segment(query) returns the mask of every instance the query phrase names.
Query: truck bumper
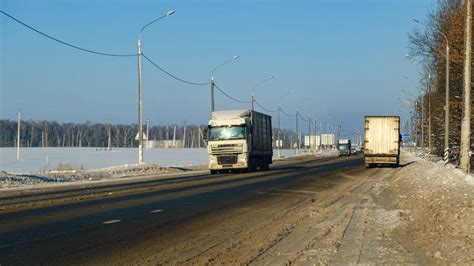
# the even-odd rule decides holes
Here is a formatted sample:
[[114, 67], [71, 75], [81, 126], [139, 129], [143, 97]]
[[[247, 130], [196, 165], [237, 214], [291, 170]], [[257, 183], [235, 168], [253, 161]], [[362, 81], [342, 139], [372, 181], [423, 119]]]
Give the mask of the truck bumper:
[[[209, 155], [209, 162], [208, 166], [209, 170], [219, 170], [240, 169], [247, 169], [248, 167], [248, 159], [246, 154], [236, 154], [234, 155], [238, 157], [235, 161], [229, 160], [224, 160], [217, 157], [220, 155]], [[228, 155], [223, 155], [226, 156]]]
[[365, 164], [398, 164], [399, 162], [399, 157], [397, 156], [369, 156], [371, 157], [367, 156], [365, 158]]

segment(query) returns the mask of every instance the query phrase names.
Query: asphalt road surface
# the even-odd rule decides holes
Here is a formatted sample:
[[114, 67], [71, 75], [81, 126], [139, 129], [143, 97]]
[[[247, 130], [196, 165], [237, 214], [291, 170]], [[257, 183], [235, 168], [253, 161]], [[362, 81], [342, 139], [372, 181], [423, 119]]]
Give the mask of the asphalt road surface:
[[[319, 259], [319, 262], [351, 262], [355, 251], [359, 263], [365, 257], [370, 260], [370, 251], [364, 255], [357, 239], [359, 209], [353, 203], [367, 204], [368, 200], [358, 196], [377, 192], [380, 186], [373, 186], [375, 178], [383, 178], [394, 169], [365, 169], [362, 155], [347, 157], [326, 158], [306, 157], [293, 158], [274, 165], [269, 171], [250, 173], [212, 175], [202, 172], [178, 176], [151, 177], [93, 186], [79, 185], [26, 193], [4, 193], [0, 195], [0, 265], [45, 264], [116, 264], [223, 263], [264, 264], [285, 263], [304, 258], [311, 259], [312, 254], [304, 251], [319, 249], [318, 256], [323, 258], [327, 241], [337, 238], [330, 235], [344, 235], [345, 242], [331, 243], [341, 254], [335, 259], [330, 248], [326, 257], [329, 261]], [[397, 262], [421, 262], [411, 260], [405, 261], [395, 258]]]

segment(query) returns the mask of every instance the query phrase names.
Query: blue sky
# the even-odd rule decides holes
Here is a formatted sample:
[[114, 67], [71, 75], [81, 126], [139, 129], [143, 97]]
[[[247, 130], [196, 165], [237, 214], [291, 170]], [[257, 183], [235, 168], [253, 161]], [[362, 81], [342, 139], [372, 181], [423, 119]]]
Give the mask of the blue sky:
[[[257, 100], [267, 108], [274, 109], [279, 102], [287, 113], [294, 113], [296, 108], [304, 115], [335, 126], [341, 121], [345, 130], [362, 129], [363, 115], [399, 114], [404, 117], [398, 98], [403, 96], [401, 88], [416, 94], [419, 77], [417, 65], [404, 58], [408, 44], [407, 35], [415, 26], [411, 18], [424, 19], [435, 1], [415, 0], [388, 0], [254, 1], [123, 1], [43, 1], [1, 0], [1, 9], [29, 24], [57, 38], [89, 49], [113, 53], [136, 53], [137, 32], [143, 25], [170, 10], [176, 10], [175, 14], [152, 25], [142, 34], [142, 51], [158, 64], [179, 77], [195, 82], [207, 82], [214, 67], [236, 54], [240, 55], [239, 59], [219, 69], [215, 78], [220, 87], [237, 99], [250, 100], [252, 86], [272, 74], [274, 79], [258, 87], [255, 92]], [[0, 15], [0, 51], [1, 119], [15, 119], [15, 113], [21, 108], [25, 119], [73, 122], [106, 122], [110, 116], [114, 123], [137, 123], [137, 58], [111, 58], [85, 53], [47, 39]], [[143, 61], [143, 89], [144, 119], [155, 125], [186, 122], [207, 124], [210, 108], [209, 87], [183, 84], [164, 75], [147, 62]], [[243, 109], [251, 106], [233, 102], [216, 92], [216, 109]], [[282, 127], [294, 128], [294, 120], [282, 116]], [[280, 97], [293, 89], [297, 91], [286, 97]]]

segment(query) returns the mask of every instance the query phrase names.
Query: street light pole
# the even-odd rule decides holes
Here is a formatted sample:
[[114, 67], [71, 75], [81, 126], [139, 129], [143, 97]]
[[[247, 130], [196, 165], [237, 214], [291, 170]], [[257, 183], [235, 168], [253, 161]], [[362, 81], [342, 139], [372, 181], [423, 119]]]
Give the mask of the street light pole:
[[138, 123], [139, 121], [138, 130], [138, 137], [139, 145], [138, 143], [139, 155], [139, 164], [143, 164], [143, 138], [142, 134], [143, 130], [142, 125], [142, 98], [141, 77], [141, 45], [140, 38], [139, 38], [137, 43], [138, 55], [138, 110]]
[[432, 118], [431, 111], [431, 72], [429, 72], [428, 77], [427, 91], [428, 93], [428, 135], [429, 133], [428, 140], [428, 144], [429, 152], [430, 154], [432, 150], [431, 131], [431, 116]]
[[142, 104], [142, 84], [141, 57], [142, 53], [141, 52], [141, 35], [145, 28], [159, 20], [160, 20], [175, 13], [175, 11], [173, 10], [168, 12], [164, 15], [148, 23], [142, 27], [139, 33], [137, 44], [137, 48], [138, 52], [137, 56], [138, 60], [138, 123], [139, 121], [138, 130], [138, 136], [139, 146], [138, 144], [139, 153], [138, 160], [139, 164], [144, 164], [143, 155], [143, 132], [142, 109], [143, 111]]
[[277, 109], [277, 118], [278, 126], [277, 139], [278, 143], [277, 148], [278, 158], [281, 158], [281, 148], [282, 144], [281, 137], [281, 132], [280, 115], [280, 104], [278, 104]]
[[309, 116], [308, 121], [308, 149], [311, 154], [311, 119]]
[[[444, 151], [444, 164], [446, 165], [449, 161], [449, 130], [450, 112], [449, 108], [450, 82], [450, 75], [449, 71], [450, 67], [450, 50], [449, 41], [447, 37], [444, 33], [439, 30], [435, 28], [443, 37], [445, 39], [446, 45], [446, 53], [445, 57], [446, 61], [445, 87], [445, 107], [444, 105], [445, 113], [445, 128]], [[427, 25], [415, 19], [412, 20], [416, 22], [425, 26]]]
[[299, 113], [297, 109], [296, 110], [296, 134], [297, 134], [296, 138], [296, 142], [297, 146], [295, 150], [295, 154], [298, 154], [300, 143], [300, 137], [298, 123], [298, 119]]
[[472, 50], [472, 0], [464, 0], [466, 11], [464, 39], [464, 65], [463, 88], [463, 116], [461, 122], [461, 134], [460, 157], [459, 167], [469, 174], [470, 171], [471, 140], [470, 142], [471, 132], [470, 126], [471, 122], [471, 98], [472, 76], [472, 68], [471, 64], [472, 56], [471, 52]]
[[254, 110], [255, 98], [255, 91], [256, 87], [274, 78], [272, 77], [274, 76], [269, 76], [269, 77], [265, 79], [253, 86], [252, 91], [251, 100], [251, 104], [252, 110]]
[[20, 139], [21, 121], [21, 112], [18, 112], [17, 131], [16, 149], [16, 159], [19, 160], [20, 160]]
[[239, 58], [239, 55], [236, 55], [221, 64], [216, 66], [212, 71], [211, 74], [210, 90], [211, 98], [211, 112], [214, 112], [215, 110], [215, 102], [214, 89], [215, 85], [214, 78], [214, 74], [217, 69], [234, 60]]

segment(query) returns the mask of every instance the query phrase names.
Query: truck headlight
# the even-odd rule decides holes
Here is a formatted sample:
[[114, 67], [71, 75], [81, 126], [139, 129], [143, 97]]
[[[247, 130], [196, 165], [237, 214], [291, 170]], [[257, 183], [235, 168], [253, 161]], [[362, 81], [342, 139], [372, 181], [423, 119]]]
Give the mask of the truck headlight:
[[217, 157], [215, 156], [209, 156], [209, 162], [212, 163], [216, 163], [217, 161]]
[[246, 156], [243, 154], [239, 154], [238, 157], [238, 161], [241, 162], [246, 162], [247, 160]]

